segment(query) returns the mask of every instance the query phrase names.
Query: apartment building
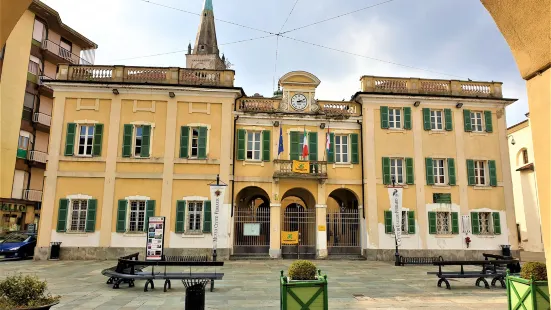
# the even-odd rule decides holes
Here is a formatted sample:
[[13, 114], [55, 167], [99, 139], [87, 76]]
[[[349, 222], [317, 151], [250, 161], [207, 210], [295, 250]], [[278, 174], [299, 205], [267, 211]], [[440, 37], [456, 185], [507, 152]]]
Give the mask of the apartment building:
[[[57, 64], [92, 64], [94, 52], [97, 45], [62, 22], [59, 13], [38, 0], [32, 2], [17, 24], [0, 53], [1, 120], [0, 141], [1, 145], [0, 162], [1, 177], [0, 190], [0, 231], [26, 230], [29, 224], [35, 224], [35, 229], [39, 221], [43, 189], [44, 174], [48, 158], [48, 149], [53, 103], [53, 90], [43, 82], [56, 77]], [[88, 57], [84, 58], [80, 56], [85, 53]]]

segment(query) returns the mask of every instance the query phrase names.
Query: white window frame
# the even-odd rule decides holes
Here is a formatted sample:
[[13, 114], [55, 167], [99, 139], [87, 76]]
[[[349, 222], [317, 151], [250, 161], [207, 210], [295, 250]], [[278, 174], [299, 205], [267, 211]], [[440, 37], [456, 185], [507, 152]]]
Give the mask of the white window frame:
[[[85, 233], [86, 231], [86, 225], [88, 213], [89, 203], [89, 199], [84, 199], [80, 198], [82, 199], [70, 199], [69, 202], [70, 206], [69, 210], [70, 214], [67, 224], [66, 231], [70, 232], [79, 233]], [[86, 208], [84, 212], [84, 220], [83, 218], [84, 224], [82, 230], [78, 228], [78, 223], [77, 225], [77, 229], [72, 229], [72, 223], [74, 219], [74, 212], [75, 202], [83, 202], [85, 201], [86, 203]], [[79, 215], [79, 220], [83, 220], [82, 219]]]
[[[350, 141], [350, 135], [346, 134], [335, 134], [334, 139], [335, 137], [335, 163], [347, 164], [351, 162]], [[346, 144], [343, 143], [342, 140], [343, 137], [346, 137]], [[347, 160], [343, 160], [344, 155], [346, 155]], [[340, 138], [340, 143], [337, 142], [337, 138]]]
[[[477, 219], [479, 226], [479, 234], [484, 235], [493, 235], [494, 233], [493, 216], [492, 212], [478, 212], [477, 215]], [[487, 217], [488, 222], [487, 227], [487, 231], [483, 231], [483, 222], [482, 215], [486, 215]]]
[[[93, 124], [78, 124], [77, 128], [77, 132], [78, 134], [76, 138], [77, 139], [76, 148], [76, 152], [75, 156], [82, 157], [92, 157], [93, 155], [93, 147], [95, 131], [95, 125]], [[91, 150], [90, 154], [86, 154], [86, 148], [89, 144], [85, 142], [84, 147], [84, 154], [80, 154], [80, 146], [81, 128], [83, 127], [91, 127], [93, 128], [92, 135]], [[88, 137], [87, 133], [85, 137]]]
[[[147, 204], [149, 199], [145, 199], [136, 197], [130, 197], [127, 201], [127, 206], [126, 227], [126, 232], [129, 233], [145, 233], [145, 219], [147, 215]], [[143, 228], [142, 230], [136, 229], [138, 230], [130, 230], [130, 229], [132, 206], [131, 207], [132, 202], [142, 203], [143, 201], [144, 205], [144, 213]], [[139, 220], [136, 224], [136, 228], [140, 227], [139, 226]], [[139, 215], [138, 213], [138, 217], [139, 219]], [[139, 209], [139, 204], [138, 207]]]
[[[393, 176], [395, 180], [395, 184], [405, 184], [406, 177], [405, 164], [405, 159], [400, 157], [392, 157], [394, 158], [390, 158], [390, 173], [391, 183], [393, 182], [392, 181]], [[399, 177], [400, 175], [398, 169], [399, 171], [398, 161], [401, 161], [401, 172], [402, 180], [400, 181]], [[392, 164], [395, 163], [394, 165]]]
[[[484, 160], [474, 160], [474, 164], [475, 184], [477, 186], [488, 186], [489, 182], [489, 180], [488, 161]], [[480, 164], [482, 164], [482, 168], [480, 168]], [[484, 173], [483, 174], [482, 176], [480, 172]], [[482, 181], [483, 178], [483, 183]]]
[[[246, 132], [246, 136], [245, 159], [248, 161], [253, 161], [257, 162], [262, 161], [263, 146], [262, 135], [262, 131], [247, 130]], [[252, 152], [252, 158], [248, 158], [249, 146], [249, 134], [250, 132], [253, 136], [257, 134], [258, 134], [259, 140], [253, 139], [252, 143], [253, 147]], [[258, 142], [259, 148], [257, 151], [254, 146], [256, 142]], [[254, 154], [258, 151], [258, 158], [254, 158]]]
[[[446, 160], [441, 158], [433, 158], [433, 181], [435, 185], [446, 185], [447, 183], [447, 177], [446, 168], [447, 168], [446, 164]], [[437, 162], [443, 163], [441, 167], [436, 165]], [[440, 182], [440, 178], [443, 178], [442, 182]], [[439, 170], [442, 169], [442, 171]], [[442, 174], [439, 173], [442, 172]]]
[[[25, 150], [31, 150], [34, 138], [32, 134], [26, 131], [22, 130], [20, 130], [18, 141], [18, 146], [17, 144], [18, 149]], [[21, 138], [23, 137], [23, 138], [27, 138], [27, 143], [26, 148], [24, 148], [20, 147]]]
[[[132, 138], [133, 136], [132, 145], [132, 157], [141, 158], [141, 150], [143, 146], [143, 126], [145, 125], [140, 124], [138, 125], [133, 125], [133, 133]], [[138, 131], [138, 128], [142, 128], [142, 133], [141, 140], [140, 151], [137, 155], [136, 153], [137, 141], [138, 137], [137, 135]], [[151, 151], [151, 147], [150, 145], [150, 149]]]
[[[189, 158], [192, 159], [196, 159], [198, 158], [199, 148], [199, 130], [200, 126], [194, 126], [190, 127], [189, 146]], [[193, 155], [193, 131], [196, 130], [197, 132], [197, 143], [196, 150], [197, 150], [195, 155]]]
[[[452, 212], [448, 211], [436, 211], [436, 234], [439, 235], [448, 235], [452, 234]], [[445, 216], [447, 219], [448, 230], [446, 231], [440, 228], [442, 227], [443, 229], [443, 223], [439, 224], [439, 221], [442, 217], [442, 221]], [[440, 214], [445, 214], [441, 217]]]
[[472, 111], [470, 112], [471, 124], [471, 128], [472, 132], [483, 132], [484, 130], [484, 113], [481, 111]]
[[[205, 200], [187, 200], [186, 203], [185, 228], [184, 230], [186, 234], [203, 234], [204, 217], [205, 213]], [[190, 209], [191, 205], [192, 204], [201, 204], [200, 218], [200, 222], [199, 224], [200, 226], [198, 230], [196, 229], [193, 230], [189, 228], [192, 213]], [[198, 213], [197, 211], [193, 211], [194, 214]]]
[[[29, 59], [28, 72], [34, 75], [39, 76], [41, 72], [42, 68], [42, 61], [38, 58], [32, 55], [30, 55]], [[33, 72], [29, 69], [31, 69], [31, 62], [35, 64], [36, 64], [37, 71], [35, 72]]]
[[[434, 131], [440, 131], [444, 130], [444, 111], [442, 110], [432, 110], [431, 108], [430, 113], [430, 118], [431, 130]], [[438, 120], [439, 117], [439, 122]]]
[[[389, 129], [402, 129], [403, 127], [404, 121], [403, 117], [402, 108], [394, 108], [390, 107], [388, 113], [388, 117]], [[397, 122], [396, 117], [400, 118]], [[391, 114], [393, 118], [393, 120], [391, 120], [391, 119]]]

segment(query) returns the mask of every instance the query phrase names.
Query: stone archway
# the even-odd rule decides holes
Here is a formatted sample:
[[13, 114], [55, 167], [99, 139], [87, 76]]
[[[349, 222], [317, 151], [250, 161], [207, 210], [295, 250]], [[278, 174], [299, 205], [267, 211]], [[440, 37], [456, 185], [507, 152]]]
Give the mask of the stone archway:
[[299, 235], [299, 241], [298, 245], [282, 245], [282, 258], [298, 259], [296, 258], [315, 258], [316, 254], [316, 212], [315, 208], [316, 202], [314, 197], [311, 192], [303, 188], [291, 188], [282, 197], [282, 203], [281, 207], [282, 215], [282, 220], [281, 227], [282, 231], [297, 231]]
[[355, 193], [348, 189], [340, 188], [331, 192], [327, 201], [326, 227], [327, 245], [328, 255], [361, 255], [361, 235], [360, 214], [358, 206], [359, 202]]
[[234, 210], [234, 234], [233, 255], [247, 255], [268, 254], [270, 246], [270, 201], [269, 196], [262, 188], [253, 186], [243, 188], [236, 196], [237, 205]]

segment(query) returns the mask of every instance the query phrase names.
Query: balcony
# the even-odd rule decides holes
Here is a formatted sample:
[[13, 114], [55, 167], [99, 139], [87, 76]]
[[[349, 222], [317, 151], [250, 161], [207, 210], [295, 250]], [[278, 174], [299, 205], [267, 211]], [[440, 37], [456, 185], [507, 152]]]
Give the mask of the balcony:
[[33, 114], [33, 122], [37, 125], [36, 128], [42, 131], [49, 132], [51, 123], [51, 116], [43, 113], [37, 112]]
[[[310, 108], [302, 113], [307, 114], [325, 115], [326, 117], [333, 118], [347, 118], [353, 116], [361, 116], [361, 107], [355, 102], [314, 101]], [[284, 113], [289, 111], [287, 104], [284, 104], [282, 99], [258, 97], [248, 97], [240, 99], [237, 110], [248, 113]]]
[[55, 63], [61, 63], [68, 62], [72, 64], [78, 64], [83, 63], [89, 65], [90, 63], [81, 58], [77, 55], [74, 54], [70, 51], [62, 47], [58, 44], [52, 41], [46, 39], [42, 43], [42, 49], [46, 52], [45, 55], [48, 59], [48, 56], [54, 56], [50, 60]]
[[48, 159], [48, 154], [44, 152], [38, 151], [29, 151], [28, 154], [27, 159], [30, 161], [39, 163], [46, 164]]
[[124, 83], [130, 83], [143, 84], [147, 83], [158, 84], [187, 85], [185, 86], [214, 86], [233, 87], [234, 83], [234, 76], [235, 72], [232, 70], [215, 70], [197, 69], [175, 68], [143, 67], [107, 66], [88, 66], [60, 65], [56, 80], [78, 81]]
[[24, 149], [19, 149], [18, 147], [16, 157], [22, 159], [27, 159], [28, 153], [28, 151]]
[[487, 82], [469, 81], [410, 78], [379, 77], [375, 76], [363, 76], [361, 79], [362, 92], [384, 93], [407, 94], [418, 94], [433, 95], [456, 96], [481, 97], [496, 98], [503, 98], [502, 91], [501, 82]]
[[294, 179], [310, 179], [319, 180], [321, 184], [328, 178], [327, 171], [327, 161], [309, 161], [309, 172], [305, 173], [293, 172], [293, 160], [284, 160], [276, 159], [273, 161], [274, 165], [274, 174], [273, 176], [276, 181], [281, 178]]
[[23, 190], [23, 199], [26, 200], [38, 202], [41, 202], [42, 200], [42, 192], [41, 190], [37, 190], [25, 189], [27, 190]]
[[38, 88], [39, 94], [44, 95], [48, 97], [53, 98], [53, 89], [43, 82], [47, 81], [54, 80], [56, 79], [45, 75], [43, 75], [41, 74], [38, 78], [38, 83], [39, 87]]

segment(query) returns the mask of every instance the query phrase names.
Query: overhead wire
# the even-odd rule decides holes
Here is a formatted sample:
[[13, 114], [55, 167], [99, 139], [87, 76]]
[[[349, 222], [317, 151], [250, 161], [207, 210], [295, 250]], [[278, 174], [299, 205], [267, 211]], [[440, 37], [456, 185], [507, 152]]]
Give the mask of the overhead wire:
[[300, 0], [296, 0], [294, 4], [285, 21], [281, 27], [279, 32], [278, 33], [278, 34], [281, 33], [284, 27], [288, 21], [294, 10], [296, 6], [299, 1]]
[[277, 74], [278, 57], [279, 41], [279, 36], [281, 32], [284, 28], [289, 19], [293, 12], [299, 0], [296, 0], [291, 10], [287, 16], [284, 22], [279, 31], [276, 35], [277, 35], [276, 40], [275, 59], [274, 70], [272, 85], [272, 91], [275, 92], [275, 81]]

